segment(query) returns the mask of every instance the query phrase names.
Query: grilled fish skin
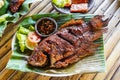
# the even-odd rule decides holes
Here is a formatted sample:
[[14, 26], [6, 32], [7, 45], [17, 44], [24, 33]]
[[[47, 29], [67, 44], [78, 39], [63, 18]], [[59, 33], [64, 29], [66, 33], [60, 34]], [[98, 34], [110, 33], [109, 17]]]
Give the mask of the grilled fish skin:
[[[67, 22], [61, 26], [62, 28], [54, 34], [46, 38], [41, 42], [39, 44], [35, 49], [32, 54], [28, 59], [28, 63], [33, 66], [42, 67], [46, 67], [44, 66], [49, 65], [50, 68], [61, 68], [69, 66], [71, 64], [75, 63], [84, 58], [87, 56], [93, 55], [100, 44], [97, 44], [93, 42], [98, 39], [99, 39], [106, 30], [104, 27], [108, 24], [108, 20], [103, 21], [102, 18], [103, 17], [98, 15], [94, 17], [87, 23], [83, 21], [85, 20], [79, 19], [81, 20], [73, 20], [69, 22]], [[42, 60], [44, 61], [42, 62], [41, 60]], [[41, 55], [39, 54], [42, 53]], [[38, 64], [40, 65], [35, 65]], [[38, 58], [42, 58], [40, 59]], [[78, 23], [79, 22], [81, 23]]]

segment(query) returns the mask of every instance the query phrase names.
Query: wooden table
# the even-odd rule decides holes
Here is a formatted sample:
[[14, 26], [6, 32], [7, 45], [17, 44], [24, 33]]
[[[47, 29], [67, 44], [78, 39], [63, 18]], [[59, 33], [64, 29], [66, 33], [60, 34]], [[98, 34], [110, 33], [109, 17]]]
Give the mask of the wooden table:
[[10, 57], [12, 51], [11, 50], [11, 43], [12, 37], [17, 29], [17, 25], [24, 17], [39, 13], [53, 13], [57, 11], [55, 10], [54, 10], [50, 2], [52, 0], [43, 0], [43, 1], [36, 3], [35, 4], [31, 9], [29, 13], [21, 18], [16, 24], [13, 24], [9, 25], [5, 32], [5, 33], [1, 39], [0, 40], [0, 80], [120, 80], [120, 4], [119, 0], [95, 0], [95, 3], [94, 8], [91, 9], [89, 13], [100, 14], [105, 15], [105, 16], [110, 18], [110, 21], [108, 26], [109, 30], [108, 31], [104, 36], [104, 42], [106, 62], [107, 67], [107, 71], [103, 73], [95, 73], [83, 74], [79, 74], [71, 76], [65, 77], [54, 77], [44, 76], [33, 73], [26, 73], [14, 70], [10, 70], [5, 68], [6, 64], [7, 64], [8, 60]]

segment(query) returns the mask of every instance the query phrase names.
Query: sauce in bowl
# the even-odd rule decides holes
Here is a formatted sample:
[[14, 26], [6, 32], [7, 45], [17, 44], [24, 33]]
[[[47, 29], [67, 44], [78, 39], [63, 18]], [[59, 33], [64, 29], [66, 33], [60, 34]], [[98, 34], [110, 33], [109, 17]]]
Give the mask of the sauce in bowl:
[[35, 29], [38, 34], [43, 37], [46, 37], [54, 33], [57, 29], [57, 24], [55, 20], [51, 18], [47, 17], [43, 18], [40, 18], [42, 19], [38, 20], [35, 26]]

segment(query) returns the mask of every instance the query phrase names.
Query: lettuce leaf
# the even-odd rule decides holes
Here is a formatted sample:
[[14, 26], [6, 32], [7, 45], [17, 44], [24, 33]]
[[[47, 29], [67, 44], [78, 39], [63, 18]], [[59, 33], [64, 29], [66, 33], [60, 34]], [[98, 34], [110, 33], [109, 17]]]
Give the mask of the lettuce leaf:
[[7, 14], [0, 16], [0, 23], [4, 22], [9, 15], [10, 14]]
[[64, 7], [65, 5], [65, 0], [52, 0], [52, 1], [56, 6], [60, 7]]
[[52, 0], [53, 3], [57, 6], [63, 8], [61, 7], [65, 7], [66, 4], [72, 2], [69, 0]]
[[30, 30], [21, 26], [20, 27], [18, 31], [19, 33], [27, 35], [30, 31], [31, 32]]
[[29, 30], [34, 31], [35, 31], [35, 28], [31, 25], [30, 24]]
[[8, 0], [4, 0], [4, 5], [1, 9], [0, 7], [0, 16], [6, 13], [8, 8], [9, 4]]
[[23, 53], [26, 47], [25, 44], [25, 42], [27, 38], [27, 36], [18, 32], [17, 33], [17, 39], [20, 41], [18, 42], [19, 44], [20, 49]]

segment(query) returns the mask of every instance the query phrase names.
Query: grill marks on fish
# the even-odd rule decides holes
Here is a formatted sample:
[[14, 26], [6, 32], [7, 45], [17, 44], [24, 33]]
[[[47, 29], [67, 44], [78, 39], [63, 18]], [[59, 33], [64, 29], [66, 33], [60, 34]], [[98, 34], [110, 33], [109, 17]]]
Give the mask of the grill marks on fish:
[[[97, 44], [90, 43], [92, 44], [84, 43], [82, 43], [81, 46], [82, 47], [80, 47], [75, 50], [75, 54], [73, 54], [56, 62], [55, 64], [54, 62], [54, 66], [51, 67], [57, 68], [66, 67], [70, 64], [72, 64], [85, 57], [86, 56], [92, 55], [95, 51], [96, 49], [96, 47], [100, 46]], [[89, 47], [91, 49], [86, 49]]]
[[[107, 21], [102, 21], [102, 17], [98, 16], [95, 16], [94, 18], [90, 20], [90, 22], [86, 23], [83, 21], [78, 20], [78, 22], [83, 22], [75, 25], [76, 22], [73, 22], [76, 20], [72, 20], [73, 24], [69, 22], [65, 23], [62, 27], [65, 27], [54, 34], [45, 39], [37, 46], [33, 52], [33, 54], [29, 57], [28, 62], [29, 64], [33, 66], [37, 66], [42, 67], [48, 64], [50, 68], [58, 68], [67, 67], [69, 65], [79, 61], [81, 59], [87, 56], [92, 55], [94, 54], [97, 47], [101, 45], [93, 42], [94, 41], [100, 38], [104, 31], [103, 26], [107, 24]], [[95, 24], [95, 25], [92, 23], [91, 22], [94, 22]], [[43, 62], [40, 60], [44, 59]], [[68, 27], [65, 26], [67, 25]], [[37, 59], [40, 58], [42, 59]], [[101, 30], [100, 28], [101, 26]], [[41, 52], [41, 56], [40, 54]], [[39, 66], [38, 64], [39, 62]]]
[[33, 54], [29, 57], [28, 64], [30, 62], [31, 65], [33, 65], [37, 67], [37, 66], [41, 66], [41, 67], [46, 65], [48, 61], [47, 55], [46, 55], [41, 51], [37, 52], [39, 53], [33, 52]]
[[[48, 38], [50, 39], [46, 41], [51, 45], [51, 47], [52, 51], [50, 52], [51, 66], [53, 66], [53, 65], [56, 61], [60, 60], [65, 57], [67, 57], [72, 54], [73, 54], [73, 48], [74, 50], [73, 46], [66, 41], [62, 39], [56, 35], [52, 35], [54, 36]], [[70, 46], [67, 46], [68, 45]]]

